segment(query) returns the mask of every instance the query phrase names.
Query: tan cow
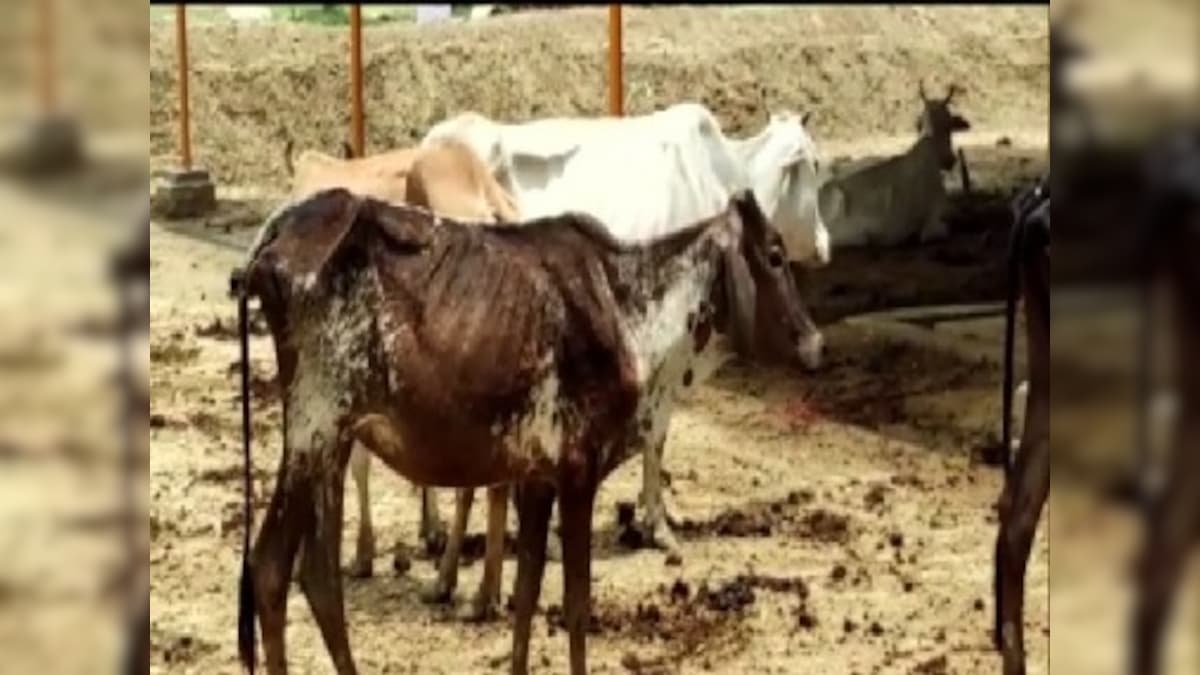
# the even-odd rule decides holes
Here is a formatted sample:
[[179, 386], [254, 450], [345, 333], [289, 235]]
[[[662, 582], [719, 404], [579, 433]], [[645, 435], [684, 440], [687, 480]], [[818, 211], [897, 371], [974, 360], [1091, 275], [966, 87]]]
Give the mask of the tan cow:
[[[395, 150], [355, 159], [349, 146], [343, 143], [343, 159], [307, 149], [292, 162], [293, 141], [288, 140], [284, 159], [293, 184], [288, 204], [295, 204], [315, 194], [336, 187], [398, 205], [417, 205], [443, 216], [476, 223], [516, 222], [519, 218], [513, 198], [497, 182], [473, 150], [458, 140], [447, 139], [423, 146]], [[507, 507], [507, 486], [489, 489], [489, 526], [484, 578], [469, 615], [492, 615], [499, 600], [499, 581]], [[355, 555], [348, 572], [353, 577], [369, 577], [373, 572], [375, 542], [370, 510], [369, 485], [370, 455], [355, 443], [350, 462], [359, 504], [360, 522]], [[440, 566], [437, 584], [423, 597], [431, 601], [448, 601], [456, 583], [458, 560], [473, 490], [459, 490], [455, 525]], [[428, 550], [436, 552], [445, 533], [438, 514], [433, 489], [422, 488], [421, 536]], [[252, 250], [274, 235], [264, 228]], [[398, 565], [408, 565], [402, 553], [398, 551]]]

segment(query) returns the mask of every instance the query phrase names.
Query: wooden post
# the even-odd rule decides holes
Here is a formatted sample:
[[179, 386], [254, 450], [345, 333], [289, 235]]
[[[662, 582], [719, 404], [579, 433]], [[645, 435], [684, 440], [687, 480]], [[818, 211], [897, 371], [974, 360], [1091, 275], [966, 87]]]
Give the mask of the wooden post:
[[48, 116], [54, 112], [56, 107], [56, 93], [54, 85], [54, 70], [53, 9], [52, 0], [39, 0], [37, 10], [37, 30], [38, 68], [37, 79], [39, 104], [43, 115]]
[[363, 157], [365, 153], [365, 137], [363, 103], [361, 8], [359, 4], [352, 4], [350, 10], [350, 19], [351, 39], [350, 44], [351, 102], [352, 142], [355, 157]]
[[176, 37], [179, 91], [179, 151], [183, 169], [188, 172], [192, 167], [192, 159], [190, 129], [190, 111], [188, 74], [189, 70], [188, 59], [186, 18], [186, 4], [176, 4]]
[[613, 116], [623, 116], [624, 89], [623, 84], [622, 25], [621, 4], [609, 4], [609, 113]]

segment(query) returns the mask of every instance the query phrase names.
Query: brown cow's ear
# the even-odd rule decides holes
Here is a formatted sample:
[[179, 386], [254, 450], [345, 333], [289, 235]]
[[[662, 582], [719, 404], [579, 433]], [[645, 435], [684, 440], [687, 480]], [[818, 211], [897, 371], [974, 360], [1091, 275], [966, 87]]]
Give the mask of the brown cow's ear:
[[953, 115], [951, 118], [951, 131], [967, 131], [971, 129], [970, 123], [964, 118], [958, 115]]
[[362, 202], [347, 190], [338, 188], [320, 192], [292, 206], [279, 215], [273, 228], [275, 235], [256, 256], [255, 267], [268, 266], [278, 278], [289, 279], [293, 285], [309, 288], [315, 283], [321, 272], [348, 239], [358, 218]]

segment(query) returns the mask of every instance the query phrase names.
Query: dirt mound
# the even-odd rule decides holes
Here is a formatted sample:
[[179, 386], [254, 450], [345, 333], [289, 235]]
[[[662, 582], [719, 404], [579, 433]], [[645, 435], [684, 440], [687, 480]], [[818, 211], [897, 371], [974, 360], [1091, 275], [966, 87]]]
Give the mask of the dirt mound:
[[[149, 96], [148, 82], [143, 75], [148, 66], [150, 35], [146, 5], [134, 0], [60, 0], [54, 4], [55, 71], [57, 79], [57, 99], [62, 109], [77, 114], [87, 126], [95, 130], [145, 133], [148, 126], [147, 103]], [[0, 122], [28, 114], [35, 109], [36, 2], [6, 3], [4, 21], [0, 23], [0, 84], [6, 94], [0, 101]], [[173, 50], [173, 32], [158, 37], [169, 40]]]
[[[625, 8], [626, 110], [633, 115], [689, 99], [710, 105], [730, 133], [745, 135], [764, 123], [771, 109], [813, 110], [811, 129], [819, 141], [912, 133], [919, 78], [935, 93], [952, 80], [966, 87], [957, 104], [976, 129], [1031, 130], [1043, 136], [1048, 106], [1048, 39], [1046, 13], [1042, 8], [880, 7], [783, 8]], [[529, 12], [463, 24], [424, 26], [381, 25], [364, 29], [364, 57], [368, 144], [371, 151], [410, 144], [445, 116], [468, 108], [508, 121], [556, 115], [603, 114], [606, 109], [606, 12], [600, 8]], [[196, 25], [190, 32], [195, 155], [225, 184], [263, 184], [278, 190], [286, 181], [282, 152], [288, 134], [300, 148], [334, 149], [345, 139], [349, 129], [347, 29], [284, 25]], [[175, 151], [176, 111], [173, 32], [169, 23], [155, 24], [151, 38], [151, 152], [155, 164], [167, 163]]]

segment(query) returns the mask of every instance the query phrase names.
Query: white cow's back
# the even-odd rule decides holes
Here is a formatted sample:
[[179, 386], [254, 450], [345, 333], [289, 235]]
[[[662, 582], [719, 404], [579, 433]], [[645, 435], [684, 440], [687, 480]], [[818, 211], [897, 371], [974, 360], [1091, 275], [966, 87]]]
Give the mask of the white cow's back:
[[481, 156], [517, 201], [524, 217], [538, 217], [579, 210], [600, 220], [616, 238], [636, 243], [671, 233], [722, 211], [735, 191], [751, 187], [766, 213], [782, 231], [792, 253], [813, 248], [811, 233], [798, 230], [819, 230], [824, 259], [828, 258], [827, 237], [815, 207], [815, 185], [811, 185], [813, 218], [798, 217], [806, 199], [796, 199], [800, 191], [786, 192], [795, 181], [811, 180], [784, 165], [815, 150], [798, 119], [773, 118], [757, 144], [726, 140], [713, 113], [698, 103], [683, 103], [646, 115], [623, 118], [550, 118], [519, 124], [501, 124], [471, 112], [449, 118], [430, 129], [423, 142], [450, 136], [466, 142]]

